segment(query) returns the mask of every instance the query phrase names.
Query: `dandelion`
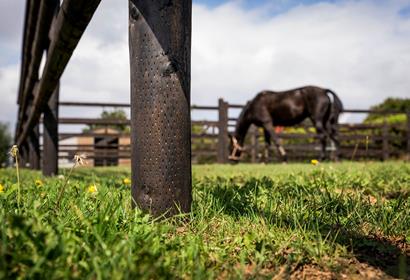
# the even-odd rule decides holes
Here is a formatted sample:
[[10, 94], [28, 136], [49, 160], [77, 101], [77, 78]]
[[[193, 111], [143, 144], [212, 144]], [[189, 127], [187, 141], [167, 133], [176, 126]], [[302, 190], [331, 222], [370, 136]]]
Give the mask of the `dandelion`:
[[85, 154], [79, 154], [81, 155], [76, 154], [73, 159], [73, 166], [72, 166], [68, 175], [65, 179], [65, 181], [60, 190], [57, 201], [56, 206], [58, 207], [60, 203], [61, 199], [63, 195], [67, 184], [75, 167], [79, 166], [83, 166], [87, 164], [86, 157], [87, 159], [87, 155]]
[[19, 155], [19, 150], [17, 145], [13, 145], [9, 153], [10, 156], [15, 159], [16, 165], [15, 163], [16, 168], [17, 182], [17, 198], [18, 208], [20, 211], [20, 202], [21, 198], [20, 185], [19, 164], [19, 159], [18, 161]]
[[125, 185], [130, 185], [131, 184], [131, 180], [129, 178], [125, 178], [124, 177], [123, 182]]
[[13, 145], [10, 151], [9, 150], [9, 154], [12, 158], [16, 159], [18, 157], [19, 151], [19, 150], [17, 145]]
[[316, 166], [317, 165], [319, 164], [319, 161], [315, 159], [312, 159], [311, 162], [311, 164]]
[[87, 156], [86, 154], [82, 154], [80, 155], [75, 155], [74, 158], [74, 166], [82, 166], [87, 165], [87, 160], [86, 162]]
[[5, 188], [1, 183], [0, 186], [0, 193], [3, 193]]
[[90, 185], [87, 189], [87, 193], [93, 194], [98, 192], [97, 187], [94, 185]]
[[39, 179], [35, 180], [35, 185], [38, 187], [42, 187], [43, 186], [43, 182]]

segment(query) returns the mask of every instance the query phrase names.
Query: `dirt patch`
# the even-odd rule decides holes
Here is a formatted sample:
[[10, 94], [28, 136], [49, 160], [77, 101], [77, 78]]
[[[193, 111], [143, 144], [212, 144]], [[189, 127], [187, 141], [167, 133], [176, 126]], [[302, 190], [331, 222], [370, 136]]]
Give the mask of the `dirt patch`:
[[301, 280], [299, 279], [326, 280], [335, 279], [333, 273], [329, 271], [324, 270], [320, 267], [315, 265], [309, 264], [307, 264], [300, 267], [292, 273], [289, 277], [283, 278], [282, 279]]
[[364, 280], [371, 279], [378, 280], [391, 279], [395, 279], [381, 270], [364, 263], [360, 263], [357, 259], [353, 259], [348, 261], [341, 261], [345, 263], [345, 264], [341, 270], [337, 272], [331, 271], [324, 269], [319, 266], [310, 264], [302, 266], [291, 274], [290, 277], [284, 277], [280, 279], [286, 279], [297, 280], [301, 279], [312, 280], [337, 280], [341, 279], [358, 280]]
[[407, 243], [404, 237], [385, 237], [377, 235], [371, 235], [373, 236], [368, 236], [357, 239], [353, 248], [353, 252], [358, 261], [364, 264], [367, 264], [383, 271], [389, 275], [396, 278], [405, 278], [410, 277], [410, 244]]
[[[367, 279], [375, 280], [408, 279], [406, 276], [398, 278], [390, 275], [381, 269], [362, 262], [355, 258], [349, 259], [340, 259], [338, 262], [337, 268], [332, 269], [315, 264], [307, 264], [301, 265], [295, 268], [292, 268], [287, 265], [282, 265], [284, 266], [258, 269], [255, 264], [250, 264], [243, 266], [238, 264], [235, 269], [241, 271], [244, 279], [257, 279], [288, 280], [369, 280]], [[224, 271], [216, 278], [220, 280], [232, 279], [232, 272]]]
[[410, 190], [404, 190], [400, 191], [395, 191], [387, 192], [384, 196], [388, 199], [398, 199], [400, 197], [404, 198], [402, 199], [407, 199], [410, 195]]

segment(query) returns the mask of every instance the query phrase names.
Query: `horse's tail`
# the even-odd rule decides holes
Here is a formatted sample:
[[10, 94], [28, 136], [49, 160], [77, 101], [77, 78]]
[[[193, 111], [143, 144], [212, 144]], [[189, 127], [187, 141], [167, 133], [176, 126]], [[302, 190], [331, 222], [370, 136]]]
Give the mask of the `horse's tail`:
[[338, 97], [336, 93], [331, 90], [327, 89], [327, 92], [331, 94], [333, 98], [333, 102], [331, 103], [331, 107], [329, 119], [330, 123], [336, 123], [340, 114], [343, 110], [344, 109], [343, 104], [339, 97]]

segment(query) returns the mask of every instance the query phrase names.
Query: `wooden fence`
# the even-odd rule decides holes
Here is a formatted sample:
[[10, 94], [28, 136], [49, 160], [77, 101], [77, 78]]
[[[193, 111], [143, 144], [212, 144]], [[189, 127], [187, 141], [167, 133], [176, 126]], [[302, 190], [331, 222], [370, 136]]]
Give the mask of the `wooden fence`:
[[[339, 123], [339, 138], [341, 142], [340, 155], [342, 159], [355, 160], [371, 159], [376, 160], [384, 160], [408, 157], [410, 149], [410, 114], [405, 112], [389, 111], [353, 110], [344, 110], [344, 113], [357, 114], [380, 114], [386, 118], [390, 115], [399, 114], [407, 114], [407, 122], [399, 124], [389, 124], [386, 120], [381, 124]], [[233, 132], [237, 119], [233, 117], [233, 113], [242, 109], [244, 105], [230, 104], [220, 98], [217, 106], [191, 106], [191, 112], [198, 111], [205, 111], [218, 116], [216, 120], [192, 120], [192, 162], [197, 163], [211, 163], [215, 162], [224, 163], [228, 162], [229, 144], [228, 133]], [[300, 125], [281, 131], [278, 135], [287, 151], [290, 160], [299, 161], [307, 161], [311, 159], [318, 158], [320, 146], [314, 128], [309, 121]], [[91, 159], [96, 159], [107, 164], [115, 164], [121, 159], [125, 164], [130, 157], [130, 146], [129, 141], [122, 144], [117, 141], [107, 145], [83, 144], [59, 144], [59, 158], [72, 158], [75, 153], [87, 153]], [[78, 133], [68, 132], [59, 133], [59, 140], [87, 137], [92, 138], [101, 138], [108, 137], [122, 139], [129, 139], [129, 133], [119, 132], [108, 132], [107, 128], [119, 125], [129, 125], [129, 120], [124, 120], [89, 118], [59, 118], [59, 125], [96, 125], [107, 130], [82, 132]], [[242, 161], [255, 163], [266, 161], [266, 149], [263, 139], [263, 132], [256, 127], [251, 127], [245, 142], [246, 152]], [[60, 107], [70, 107], [129, 108], [130, 104], [112, 103], [60, 102]], [[273, 149], [270, 153], [276, 153]]]
[[[144, 1], [130, 0], [126, 2], [119, 1], [117, 5], [128, 5], [129, 9], [128, 20], [130, 64], [131, 104], [132, 117], [131, 122], [133, 144], [131, 148], [132, 158], [132, 197], [133, 205], [138, 204], [141, 208], [154, 214], [185, 212], [189, 211], [192, 199], [191, 190], [190, 107], [191, 32], [192, 0], [175, 0], [171, 5], [166, 0], [152, 1]], [[58, 153], [59, 146], [58, 124], [76, 123], [80, 120], [58, 119], [58, 109], [60, 79], [71, 57], [101, 0], [63, 0], [60, 5], [60, 0], [26, 0], [26, 10], [24, 24], [20, 79], [17, 102], [18, 110], [15, 141], [20, 151], [20, 164], [39, 170], [41, 165], [45, 176], [56, 175], [58, 171]], [[149, 138], [150, 133], [158, 135], [175, 135], [172, 141], [163, 143], [161, 137]], [[40, 137], [40, 117], [43, 121], [43, 138]], [[43, 57], [45, 57], [44, 68], [40, 67]], [[107, 152], [102, 147], [97, 147], [99, 152]], [[41, 141], [43, 157], [41, 161]]]

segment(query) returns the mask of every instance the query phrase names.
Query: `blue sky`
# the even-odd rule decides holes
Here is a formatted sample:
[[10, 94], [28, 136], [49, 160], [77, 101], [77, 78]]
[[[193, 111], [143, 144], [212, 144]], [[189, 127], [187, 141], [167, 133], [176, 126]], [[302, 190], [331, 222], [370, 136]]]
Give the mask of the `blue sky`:
[[[285, 11], [295, 6], [300, 5], [308, 5], [317, 3], [322, 2], [336, 2], [336, 0], [236, 0], [244, 6], [248, 8], [253, 8], [262, 6], [267, 5], [274, 5], [278, 7], [283, 11]], [[195, 0], [192, 2], [206, 5], [211, 7], [215, 7], [225, 3], [229, 1], [225, 0]]]
[[[239, 2], [241, 6], [247, 9], [253, 9], [261, 7], [265, 7], [267, 10], [266, 12], [272, 16], [284, 13], [297, 6], [305, 6], [314, 5], [320, 3], [345, 3], [349, 1], [345, 0], [193, 0], [193, 3], [204, 5], [211, 8], [214, 8], [227, 3], [228, 2]], [[397, 13], [401, 16], [406, 18], [410, 18], [410, 0], [409, 3]], [[393, 0], [375, 0], [372, 2], [382, 4]], [[360, 2], [360, 0], [351, 0], [350, 3], [355, 1]]]
[[[195, 0], [192, 2], [206, 5], [210, 7], [214, 7], [222, 4], [228, 1], [224, 0]], [[270, 1], [264, 0], [243, 0], [243, 5], [244, 5], [251, 8], [253, 7], [257, 7], [261, 5], [265, 4]]]
[[222, 5], [226, 4], [228, 2], [236, 2], [240, 4], [244, 8], [249, 10], [254, 9], [264, 9], [265, 14], [269, 16], [273, 16], [282, 14], [297, 6], [304, 6], [313, 5], [319, 3], [331, 3], [342, 2], [345, 0], [193, 0], [193, 3], [204, 5], [211, 8], [215, 8]]

